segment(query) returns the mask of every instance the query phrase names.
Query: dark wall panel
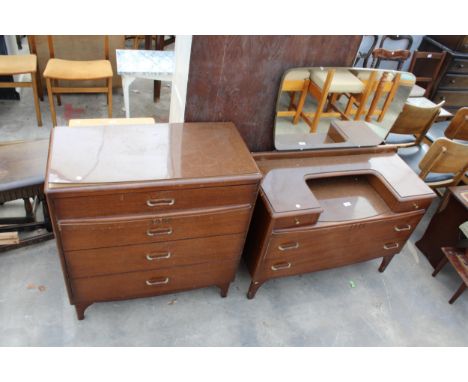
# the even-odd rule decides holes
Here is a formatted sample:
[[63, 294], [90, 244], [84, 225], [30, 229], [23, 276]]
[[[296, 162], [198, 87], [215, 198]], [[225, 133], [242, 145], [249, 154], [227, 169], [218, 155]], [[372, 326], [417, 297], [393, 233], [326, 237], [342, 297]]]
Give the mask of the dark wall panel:
[[185, 116], [185, 121], [233, 121], [252, 151], [273, 150], [273, 129], [276, 99], [281, 77], [286, 69], [299, 66], [351, 66], [360, 44], [361, 36], [193, 36]]

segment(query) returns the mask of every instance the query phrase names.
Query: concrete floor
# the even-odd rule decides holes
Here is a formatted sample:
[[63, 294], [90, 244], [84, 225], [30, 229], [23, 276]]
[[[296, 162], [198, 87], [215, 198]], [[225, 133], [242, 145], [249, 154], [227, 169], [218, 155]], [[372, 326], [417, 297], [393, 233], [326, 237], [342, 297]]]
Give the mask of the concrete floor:
[[[77, 321], [74, 308], [69, 304], [54, 240], [26, 248], [0, 253], [0, 345], [5, 346], [467, 346], [468, 293], [463, 294], [452, 307], [447, 302], [461, 282], [449, 265], [435, 278], [431, 277], [432, 268], [413, 243], [420, 238], [435, 207], [435, 203], [408, 243], [382, 275], [377, 271], [379, 260], [301, 276], [272, 280], [262, 286], [253, 300], [247, 300], [246, 295], [250, 280], [246, 269], [242, 264], [226, 298], [222, 300], [216, 287], [150, 298], [94, 304], [87, 309], [85, 321]], [[45, 127], [37, 128], [30, 90], [25, 88], [21, 102], [0, 101], [0, 141], [43, 138], [48, 137], [51, 128], [47, 102], [41, 103]], [[153, 116], [160, 121], [167, 121], [170, 88], [164, 87], [162, 101], [156, 105], [152, 103], [152, 85], [150, 81], [137, 81], [133, 88], [139, 92], [132, 94], [132, 110], [135, 116]], [[85, 118], [106, 117], [105, 96], [64, 96], [63, 104], [71, 104], [72, 109], [85, 109], [77, 117]], [[0, 216], [21, 212], [21, 203], [13, 202], [0, 207]], [[121, 92], [116, 91], [114, 98], [115, 117], [123, 116]], [[59, 120], [66, 124], [63, 105], [59, 110]]]

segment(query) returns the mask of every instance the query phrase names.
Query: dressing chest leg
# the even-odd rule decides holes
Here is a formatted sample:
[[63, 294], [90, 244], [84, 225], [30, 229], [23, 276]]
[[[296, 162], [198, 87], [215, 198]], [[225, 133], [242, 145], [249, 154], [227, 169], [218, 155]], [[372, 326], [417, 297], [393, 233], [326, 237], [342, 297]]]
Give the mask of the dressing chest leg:
[[449, 304], [453, 304], [457, 299], [465, 290], [467, 286], [466, 285], [463, 281], [459, 288], [452, 297], [449, 301]]
[[228, 291], [230, 284], [231, 283], [225, 283], [227, 284], [217, 286], [220, 288], [220, 294], [222, 298], [228, 297], [227, 296]]
[[249, 288], [247, 295], [248, 300], [249, 299], [253, 299], [255, 296], [259, 288], [262, 286], [263, 282], [256, 281], [252, 281]]
[[379, 268], [379, 272], [383, 273], [395, 255], [387, 255], [389, 256], [384, 256], [381, 264]]
[[84, 313], [87, 308], [93, 303], [91, 302], [82, 302], [84, 303], [79, 303], [75, 304], [75, 307], [77, 315], [78, 320], [82, 320], [85, 318]]

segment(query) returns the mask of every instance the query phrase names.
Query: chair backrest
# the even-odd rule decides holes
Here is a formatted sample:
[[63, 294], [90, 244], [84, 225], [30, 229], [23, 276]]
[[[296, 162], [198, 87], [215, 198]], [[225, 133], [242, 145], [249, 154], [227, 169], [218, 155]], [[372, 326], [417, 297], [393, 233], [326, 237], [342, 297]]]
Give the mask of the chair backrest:
[[410, 57], [411, 53], [409, 50], [389, 50], [382, 48], [376, 48], [372, 53], [372, 57], [373, 57], [371, 65], [372, 68], [379, 68], [382, 61], [388, 61], [397, 62], [397, 70], [401, 70], [402, 67], [405, 61]]
[[409, 71], [416, 75], [416, 83], [422, 83], [426, 90], [424, 96], [428, 97], [432, 89], [434, 82], [439, 74], [446, 56], [447, 52], [432, 52], [414, 51], [411, 60]]
[[430, 172], [439, 173], [453, 173], [454, 175], [452, 184], [456, 184], [460, 181], [464, 174], [468, 169], [468, 145], [460, 143], [454, 142], [446, 138], [440, 138], [435, 140], [424, 157], [419, 164], [419, 168], [421, 169], [420, 177], [424, 180]]
[[[363, 52], [358, 52], [355, 59], [353, 66], [354, 67], [356, 67], [358, 63], [361, 58], [363, 60], [362, 65], [363, 68], [367, 67], [368, 61], [370, 57], [372, 52], [375, 48], [377, 44], [379, 36], [377, 35], [370, 35], [373, 39], [372, 43], [371, 45], [367, 51]], [[367, 36], [363, 36], [363, 40]]]
[[432, 107], [421, 107], [405, 103], [403, 109], [392, 126], [390, 133], [397, 134], [409, 134], [418, 135], [415, 144], [419, 144], [422, 139], [437, 117], [444, 102], [441, 103]]
[[445, 136], [450, 139], [456, 139], [461, 140], [468, 141], [468, 107], [463, 107], [458, 110], [454, 117], [445, 131]]
[[[55, 58], [55, 52], [54, 48], [53, 35], [49, 35], [47, 36], [49, 53], [50, 58]], [[104, 56], [106, 60], [109, 60], [109, 36], [107, 35], [102, 37], [104, 37]]]
[[409, 50], [410, 50], [413, 43], [413, 37], [410, 35], [384, 35], [381, 40], [380, 45], [379, 43], [379, 48], [384, 48], [384, 45], [386, 40], [399, 41], [405, 41], [406, 39], [406, 46], [402, 49]]

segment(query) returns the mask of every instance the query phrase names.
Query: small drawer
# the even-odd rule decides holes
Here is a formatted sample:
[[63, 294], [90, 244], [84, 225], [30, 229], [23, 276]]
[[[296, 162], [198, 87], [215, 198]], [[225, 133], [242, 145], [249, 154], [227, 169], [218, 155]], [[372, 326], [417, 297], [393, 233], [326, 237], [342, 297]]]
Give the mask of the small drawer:
[[464, 73], [468, 74], [468, 60], [464, 60], [456, 59], [452, 61], [447, 70], [448, 72], [453, 73]]
[[294, 215], [288, 216], [275, 219], [274, 229], [295, 228], [305, 226], [312, 225], [316, 223], [320, 214], [315, 212], [310, 214]]
[[244, 244], [244, 234], [238, 234], [194, 239], [171, 241], [163, 243], [157, 243], [74, 251], [64, 252], [69, 272], [72, 278], [88, 277], [134, 271], [141, 271], [204, 263], [213, 261], [234, 260], [239, 258]]
[[439, 103], [445, 100], [444, 108], [453, 107], [462, 107], [468, 105], [468, 91], [457, 91], [439, 90], [435, 95], [433, 100], [435, 103]]
[[109, 247], [186, 239], [210, 236], [244, 233], [248, 225], [251, 209], [248, 205], [242, 208], [226, 208], [207, 211], [203, 213], [189, 214], [178, 213], [161, 217], [138, 216], [131, 219], [122, 220], [118, 219], [100, 219], [59, 222], [59, 227], [63, 249], [68, 251]]
[[121, 274], [75, 279], [71, 280], [72, 291], [75, 303], [80, 302], [115, 300], [156, 295], [215, 285], [222, 286], [234, 279], [236, 270], [238, 265], [238, 260], [233, 261], [226, 261], [163, 269], [140, 272], [130, 272]]
[[452, 75], [448, 74], [443, 77], [439, 85], [439, 90], [440, 88], [449, 89], [468, 89], [468, 75]]
[[256, 184], [225, 187], [215, 187], [161, 191], [155, 190], [150, 190], [143, 192], [132, 192], [128, 190], [126, 192], [111, 194], [74, 197], [58, 197], [53, 200], [55, 214], [58, 220], [126, 215], [148, 213], [168, 213], [181, 210], [217, 207], [254, 203], [258, 188]]

